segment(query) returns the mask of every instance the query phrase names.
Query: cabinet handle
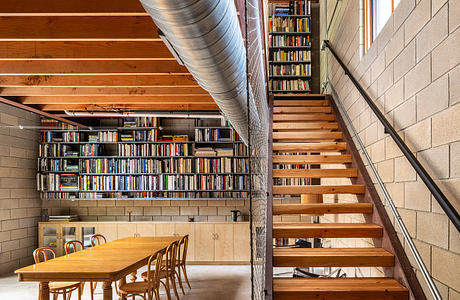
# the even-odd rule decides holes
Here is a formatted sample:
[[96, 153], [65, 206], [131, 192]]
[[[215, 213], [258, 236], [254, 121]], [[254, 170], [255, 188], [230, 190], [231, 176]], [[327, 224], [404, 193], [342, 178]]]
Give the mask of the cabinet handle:
[[215, 240], [218, 240], [219, 236], [218, 233], [215, 233]]

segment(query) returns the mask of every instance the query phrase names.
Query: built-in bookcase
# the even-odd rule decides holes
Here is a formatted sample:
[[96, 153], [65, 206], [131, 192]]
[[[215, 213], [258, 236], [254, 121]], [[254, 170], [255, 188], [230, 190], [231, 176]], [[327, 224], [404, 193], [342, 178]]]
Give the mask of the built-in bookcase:
[[272, 93], [307, 93], [311, 91], [311, 8], [310, 1], [287, 1], [284, 3], [269, 3], [269, 88]]
[[37, 183], [42, 199], [185, 199], [225, 199], [248, 198], [248, 157], [247, 148], [241, 140], [235, 130], [227, 124], [204, 126], [197, 119], [192, 134], [185, 134], [165, 132], [160, 124], [162, 120], [157, 118], [122, 119], [122, 126], [85, 129], [76, 128], [46, 119], [42, 121], [41, 140], [39, 150]]

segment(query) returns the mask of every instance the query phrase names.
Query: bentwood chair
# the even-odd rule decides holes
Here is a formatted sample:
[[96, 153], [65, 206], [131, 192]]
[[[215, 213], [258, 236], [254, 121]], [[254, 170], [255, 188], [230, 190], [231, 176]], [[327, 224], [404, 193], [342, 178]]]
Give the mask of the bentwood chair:
[[[53, 296], [53, 300], [57, 299], [59, 295], [63, 295], [63, 300], [69, 300], [73, 291], [77, 290], [78, 296], [78, 300], [81, 300], [83, 283], [81, 282], [49, 282], [49, 291]], [[36, 264], [41, 262], [48, 261], [48, 252], [52, 257], [49, 259], [55, 259], [56, 255], [55, 251], [51, 248], [41, 247], [43, 248], [38, 248], [34, 250], [33, 255], [34, 260]], [[38, 299], [41, 300], [41, 293], [39, 289], [39, 295]]]
[[81, 251], [79, 250], [84, 250], [84, 246], [83, 243], [77, 240], [72, 240], [74, 241], [69, 241], [65, 243], [64, 247], [66, 255], [68, 255], [74, 252]]
[[[91, 236], [90, 241], [92, 247], [95, 247], [99, 245], [104, 244], [106, 243], [106, 239], [103, 235], [99, 234], [94, 234], [96, 235]], [[95, 299], [94, 298], [94, 292], [96, 288], [97, 284], [97, 282], [90, 282], [91, 300]], [[115, 288], [118, 295], [117, 284], [115, 284]]]
[[[180, 299], [177, 291], [176, 282], [175, 284], [176, 278], [176, 268], [178, 241], [175, 241], [169, 245], [166, 249], [165, 254], [165, 259], [162, 265], [161, 264], [161, 269], [159, 273], [160, 283], [165, 287], [168, 300], [171, 300], [170, 285], [172, 285], [174, 293], [177, 299]], [[147, 272], [142, 272], [141, 277], [145, 280], [147, 280], [148, 274]], [[164, 278], [164, 282], [160, 280]]]
[[182, 291], [184, 291], [182, 287], [181, 270], [184, 277], [184, 278], [189, 288], [191, 288], [191, 286], [189, 282], [186, 270], [186, 263], [187, 253], [188, 247], [189, 237], [190, 236], [186, 235], [179, 241], [178, 250], [178, 260], [176, 264], [177, 266], [177, 273], [180, 285], [182, 289]]
[[105, 244], [107, 242], [105, 237], [103, 235], [99, 234], [94, 234], [96, 235], [91, 236], [90, 242], [92, 247], [99, 246], [97, 245]]
[[[155, 299], [158, 300], [160, 299], [159, 293], [160, 281], [160, 275], [163, 256], [163, 253], [160, 251], [155, 254], [151, 256], [148, 261], [145, 281], [141, 282], [137, 282], [123, 283], [119, 286], [119, 290], [120, 294], [126, 298], [132, 296], [133, 300], [135, 296], [141, 296], [145, 300], [150, 300], [154, 299], [153, 295], [155, 295]], [[155, 262], [155, 269], [152, 269], [153, 262]]]

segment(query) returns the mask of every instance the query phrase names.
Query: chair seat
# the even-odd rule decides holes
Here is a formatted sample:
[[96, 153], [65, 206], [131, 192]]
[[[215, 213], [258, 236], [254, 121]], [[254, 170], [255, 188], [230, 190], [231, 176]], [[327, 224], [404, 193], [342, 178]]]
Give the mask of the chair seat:
[[81, 282], [51, 282], [50, 281], [49, 286], [50, 291], [62, 290], [66, 289], [77, 288], [81, 285]]
[[[165, 270], [160, 270], [159, 275], [160, 278], [166, 278], [167, 276], [167, 271]], [[141, 276], [144, 280], [147, 280], [148, 276], [148, 272], [146, 271], [142, 273]], [[150, 275], [152, 280], [153, 280], [154, 274], [155, 271], [153, 270], [149, 272], [151, 273]]]
[[148, 283], [146, 282], [133, 282], [129, 283], [126, 283], [120, 286], [119, 287], [119, 291], [123, 293], [129, 294], [134, 293], [144, 293], [148, 291]]

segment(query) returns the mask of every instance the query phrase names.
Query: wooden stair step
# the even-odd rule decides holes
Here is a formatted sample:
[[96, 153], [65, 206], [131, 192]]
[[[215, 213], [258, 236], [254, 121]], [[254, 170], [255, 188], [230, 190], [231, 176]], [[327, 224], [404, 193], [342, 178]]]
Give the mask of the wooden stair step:
[[331, 113], [332, 110], [330, 106], [321, 106], [317, 107], [313, 106], [279, 106], [273, 108], [273, 113], [277, 114], [282, 113], [287, 113], [285, 114], [292, 113], [299, 113], [297, 114], [304, 113]]
[[338, 129], [338, 123], [334, 122], [295, 122], [291, 123], [287, 122], [274, 122], [273, 125], [273, 130], [304, 130], [331, 129]]
[[275, 267], [390, 267], [394, 266], [394, 255], [391, 253], [381, 248], [275, 248], [273, 251], [273, 262]]
[[273, 151], [281, 151], [304, 152], [316, 152], [341, 151], [347, 149], [347, 144], [344, 142], [327, 142], [299, 143], [273, 142]]
[[348, 178], [353, 177], [357, 177], [358, 173], [358, 170], [354, 168], [349, 168], [345, 169], [273, 169], [273, 177], [278, 178], [338, 178], [343, 177]]
[[347, 154], [342, 155], [272, 155], [272, 163], [289, 164], [343, 164], [352, 162], [352, 156]]
[[347, 214], [354, 213], [371, 214], [373, 208], [372, 204], [368, 203], [313, 203], [309, 204], [291, 204], [273, 205], [273, 215], [290, 214], [315, 214], [319, 215], [326, 214]]
[[272, 189], [273, 194], [290, 195], [313, 194], [364, 194], [365, 190], [365, 185], [335, 185], [331, 186], [313, 185], [306, 185], [302, 186], [298, 185], [275, 185]]
[[409, 300], [409, 291], [393, 278], [379, 277], [363, 278], [274, 278], [273, 284], [274, 299], [279, 300], [318, 299], [319, 300], [375, 300]]
[[314, 140], [321, 139], [319, 140], [328, 139], [336, 140], [338, 139], [342, 139], [342, 132], [273, 132], [272, 135], [274, 140], [281, 139], [287, 139], [285, 140], [293, 139], [298, 140], [302, 139], [309, 140]]
[[329, 104], [327, 100], [274, 100], [273, 104], [275, 108], [276, 107], [301, 106], [305, 107], [324, 106], [328, 106], [328, 104]]
[[382, 227], [374, 224], [366, 223], [325, 223], [321, 224], [305, 223], [274, 223], [273, 228], [273, 237], [276, 238], [377, 238], [382, 237], [383, 233]]
[[273, 95], [275, 100], [282, 99], [286, 99], [290, 98], [297, 99], [309, 100], [322, 99], [320, 100], [326, 99], [327, 95], [328, 94], [321, 94], [303, 93], [278, 93]]
[[335, 116], [333, 114], [317, 113], [315, 114], [273, 114], [273, 121], [326, 121], [333, 121], [335, 120]]

